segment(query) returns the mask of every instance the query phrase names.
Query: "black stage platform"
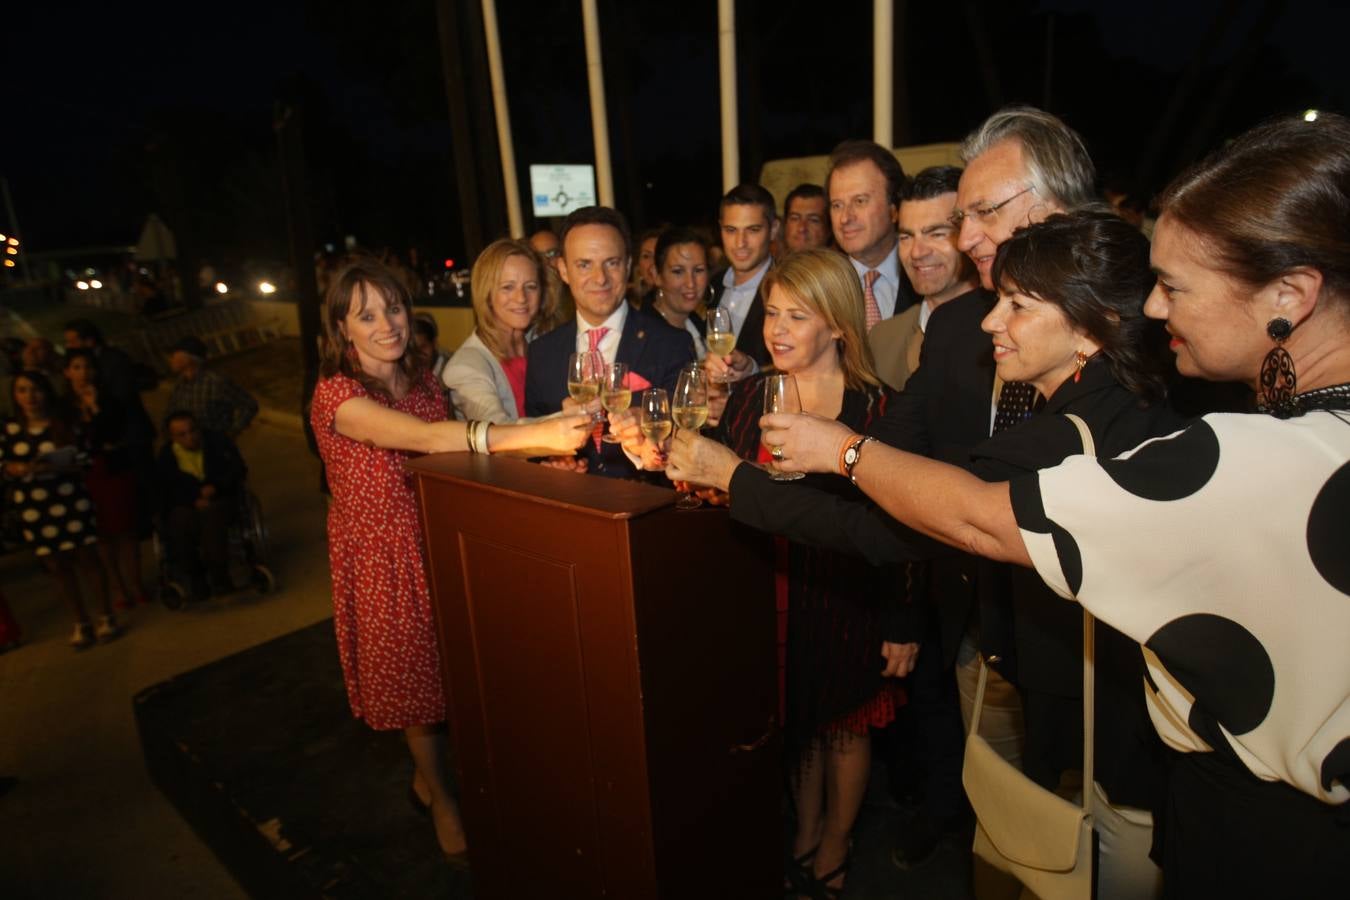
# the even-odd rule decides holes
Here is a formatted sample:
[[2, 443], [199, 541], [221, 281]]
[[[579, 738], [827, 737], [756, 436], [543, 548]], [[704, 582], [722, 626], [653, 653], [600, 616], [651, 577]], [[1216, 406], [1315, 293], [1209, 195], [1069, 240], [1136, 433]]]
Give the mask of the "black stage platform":
[[[412, 765], [400, 734], [375, 732], [352, 718], [346, 701], [330, 619], [141, 691], [134, 706], [151, 778], [251, 895], [258, 898], [326, 897], [341, 900], [408, 897], [471, 898], [471, 876], [443, 864], [429, 821], [413, 811], [406, 799]], [[903, 873], [889, 863], [889, 843], [903, 815], [883, 788], [881, 766], [875, 766], [874, 782], [855, 829], [854, 861], [846, 896], [858, 900], [907, 897], [928, 900], [963, 900], [969, 896], [969, 852], [943, 846], [929, 862]], [[708, 872], [708, 897], [718, 897], [716, 872]]]

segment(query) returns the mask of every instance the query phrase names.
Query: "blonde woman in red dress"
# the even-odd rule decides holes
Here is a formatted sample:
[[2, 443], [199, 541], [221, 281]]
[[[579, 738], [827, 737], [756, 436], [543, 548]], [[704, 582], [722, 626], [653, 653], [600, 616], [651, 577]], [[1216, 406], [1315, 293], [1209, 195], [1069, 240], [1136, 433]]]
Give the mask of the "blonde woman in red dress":
[[377, 261], [363, 260], [350, 265], [333, 280], [326, 298], [320, 379], [313, 398], [310, 417], [333, 496], [327, 526], [338, 648], [352, 712], [376, 730], [403, 730], [415, 764], [413, 799], [430, 810], [442, 850], [452, 862], [465, 862], [467, 846], [457, 808], [448, 791], [446, 713], [415, 498], [403, 462], [420, 453], [465, 451], [490, 452], [536, 448], [569, 455], [589, 437], [589, 418], [573, 414], [526, 426], [450, 421], [443, 393], [411, 337], [412, 301], [402, 282]]

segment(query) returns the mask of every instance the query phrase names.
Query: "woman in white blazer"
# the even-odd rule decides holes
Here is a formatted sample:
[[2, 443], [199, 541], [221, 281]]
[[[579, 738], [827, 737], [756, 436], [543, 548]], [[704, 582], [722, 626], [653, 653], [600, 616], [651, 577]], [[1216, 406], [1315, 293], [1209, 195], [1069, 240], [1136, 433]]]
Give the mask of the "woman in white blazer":
[[441, 380], [450, 393], [457, 417], [499, 423], [520, 422], [524, 396], [526, 351], [527, 343], [568, 317], [561, 304], [561, 287], [557, 273], [524, 241], [501, 239], [486, 247], [472, 267], [471, 290], [476, 329], [455, 352], [441, 372]]

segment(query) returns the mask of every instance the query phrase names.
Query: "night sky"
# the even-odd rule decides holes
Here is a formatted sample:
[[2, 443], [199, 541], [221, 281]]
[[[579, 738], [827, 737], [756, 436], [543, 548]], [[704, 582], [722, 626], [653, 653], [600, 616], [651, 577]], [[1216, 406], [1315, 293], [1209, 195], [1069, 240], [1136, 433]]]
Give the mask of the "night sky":
[[[310, 207], [317, 242], [352, 234], [367, 246], [419, 247], [428, 256], [464, 254], [434, 0], [285, 3], [238, 0], [232, 4], [166, 6], [151, 14], [138, 4], [7, 4], [0, 16], [5, 76], [0, 172], [8, 180], [28, 250], [134, 243], [145, 216], [155, 210], [217, 262], [288, 257], [273, 111], [280, 97], [303, 104]], [[1092, 2], [917, 3], [898, 1], [896, 144], [956, 140], [1002, 102], [1045, 104], [1083, 132], [1102, 172], [1147, 194], [1161, 187], [1185, 163], [1268, 115], [1312, 107], [1345, 111], [1350, 101], [1343, 59], [1350, 12], [1333, 4], [1239, 0]], [[720, 180], [715, 0], [646, 5], [600, 0], [617, 201], [639, 227], [661, 221], [706, 223], [715, 216]], [[871, 2], [738, 2], [742, 170], [748, 181], [766, 159], [824, 153], [842, 138], [871, 135]], [[580, 3], [497, 0], [523, 195], [529, 163], [592, 162]], [[487, 221], [504, 221], [498, 183], [479, 179]], [[478, 152], [495, 151], [495, 134], [474, 129]], [[1175, 90], [1189, 84], [1196, 90], [1174, 105]], [[991, 66], [981, 66], [981, 40]]]

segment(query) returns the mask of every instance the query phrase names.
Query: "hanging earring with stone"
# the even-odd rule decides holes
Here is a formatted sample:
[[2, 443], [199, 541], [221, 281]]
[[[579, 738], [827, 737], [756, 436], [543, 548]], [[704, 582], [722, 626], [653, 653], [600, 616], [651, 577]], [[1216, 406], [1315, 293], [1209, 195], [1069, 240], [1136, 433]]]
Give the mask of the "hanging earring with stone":
[[1269, 321], [1266, 329], [1269, 336], [1276, 344], [1266, 355], [1261, 366], [1258, 396], [1258, 407], [1281, 418], [1287, 418], [1293, 411], [1292, 399], [1297, 391], [1297, 380], [1293, 359], [1283, 346], [1295, 326], [1287, 318], [1277, 317]]
[[1082, 372], [1089, 358], [1083, 351], [1079, 350], [1075, 352], [1075, 363], [1076, 369], [1073, 376], [1074, 383], [1080, 383]]

